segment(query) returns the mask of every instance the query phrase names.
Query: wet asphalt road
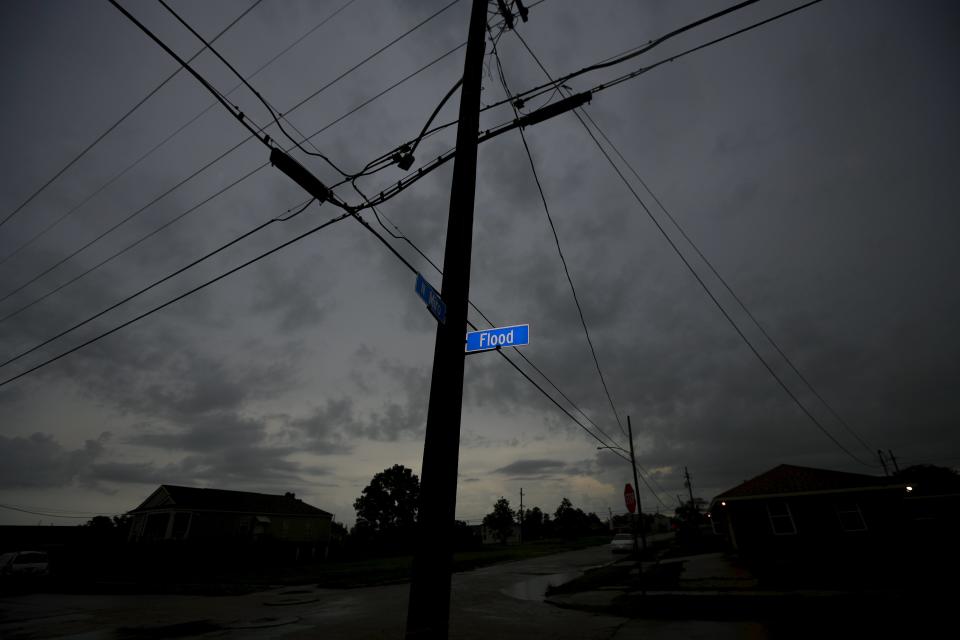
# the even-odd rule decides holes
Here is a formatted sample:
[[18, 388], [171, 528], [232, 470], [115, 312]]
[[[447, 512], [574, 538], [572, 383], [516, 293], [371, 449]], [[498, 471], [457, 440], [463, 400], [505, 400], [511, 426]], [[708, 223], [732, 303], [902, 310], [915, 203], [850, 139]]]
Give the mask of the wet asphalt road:
[[[403, 638], [409, 586], [405, 584], [341, 590], [289, 587], [240, 596], [106, 595], [36, 594], [0, 599], [0, 637], [7, 639], [67, 637], [88, 640], [124, 637], [233, 638]], [[541, 601], [546, 585], [567, 581], [588, 568], [612, 561], [611, 553], [603, 546], [499, 565], [454, 575], [452, 595], [450, 637], [487, 640], [503, 638], [607, 639], [616, 638], [767, 638], [763, 626], [751, 623], [634, 620], [557, 608]]]

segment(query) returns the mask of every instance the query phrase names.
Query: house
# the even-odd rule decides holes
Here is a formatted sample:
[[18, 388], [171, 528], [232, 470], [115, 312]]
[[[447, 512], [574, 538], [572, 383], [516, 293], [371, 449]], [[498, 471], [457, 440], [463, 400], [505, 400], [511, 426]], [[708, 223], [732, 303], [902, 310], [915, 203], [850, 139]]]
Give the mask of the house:
[[[480, 525], [480, 536], [482, 544], [486, 545], [491, 544], [501, 544], [502, 542], [498, 531], [494, 528], [489, 527], [485, 525]], [[505, 541], [508, 546], [521, 543], [521, 532], [519, 524], [515, 523], [511, 526], [511, 530]]]
[[281, 495], [170, 485], [161, 485], [141, 505], [129, 512], [133, 519], [128, 540], [134, 543], [153, 543], [173, 541], [202, 544], [247, 544], [257, 542], [273, 542], [295, 547], [297, 556], [303, 551], [311, 556], [326, 550], [330, 537], [332, 514], [300, 501], [292, 492]]
[[814, 555], [861, 556], [895, 545], [904, 528], [905, 502], [912, 488], [888, 478], [783, 464], [720, 494], [712, 501], [709, 515], [715, 532], [726, 537], [733, 548], [744, 554], [796, 559]]

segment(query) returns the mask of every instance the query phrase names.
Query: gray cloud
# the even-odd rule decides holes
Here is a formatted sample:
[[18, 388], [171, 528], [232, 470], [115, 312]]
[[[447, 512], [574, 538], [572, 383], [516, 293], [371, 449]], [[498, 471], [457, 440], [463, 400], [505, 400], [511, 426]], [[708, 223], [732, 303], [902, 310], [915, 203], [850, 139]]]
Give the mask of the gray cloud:
[[495, 470], [495, 473], [498, 473], [516, 476], [541, 475], [545, 473], [553, 473], [562, 472], [567, 466], [565, 462], [559, 460], [541, 459], [532, 459], [530, 460], [519, 460], [502, 467]]
[[99, 488], [96, 475], [92, 471], [95, 461], [103, 456], [105, 443], [110, 439], [110, 434], [104, 431], [96, 440], [86, 440], [82, 448], [67, 451], [51, 434], [37, 432], [27, 437], [0, 437], [0, 488], [45, 488], [70, 486], [75, 483], [92, 488]]
[[[957, 440], [960, 296], [953, 192], [960, 91], [951, 79], [957, 51], [955, 3], [933, 1], [923, 8], [882, 1], [865, 13], [860, 6], [826, 2], [595, 95], [588, 110], [808, 379], [871, 446], [862, 448], [784, 363], [638, 184], [638, 193], [750, 339], [819, 421], [859, 457], [880, 446], [916, 462], [949, 455]], [[413, 276], [360, 225], [346, 220], [1, 390], [4, 486], [69, 491], [169, 481], [293, 488], [323, 472], [333, 500], [350, 504], [363, 446], [415, 458], [425, 425], [435, 325], [413, 292]], [[689, 466], [698, 492], [723, 489], [781, 462], [877, 472], [850, 459], [812, 425], [741, 342], [569, 113], [525, 131], [607, 381], [622, 418], [631, 415], [640, 459], [669, 496], [682, 488], [681, 469]], [[15, 64], [0, 70], [9, 97], [0, 109], [10, 128], [1, 156], [0, 213], [9, 212], [174, 68], [167, 56], [109, 7], [11, 2], [0, 5], [0, 47]], [[533, 337], [525, 353], [621, 446], [627, 443], [603, 394], [519, 137], [514, 131], [480, 146], [470, 296], [497, 324], [530, 323]], [[15, 354], [302, 201], [297, 185], [269, 166], [122, 256], [0, 326], [0, 353]], [[582, 459], [597, 444], [494, 353], [466, 361], [462, 455], [477, 478], [496, 468], [495, 481], [540, 474], [546, 494], [581, 474], [617, 488], [629, 479], [624, 461], [602, 452], [589, 460], [538, 469], [535, 463]], [[1, 298], [243, 138], [244, 131], [217, 107], [18, 256], [0, 265]], [[0, 260], [213, 100], [183, 72], [0, 231]], [[692, 4], [601, 5], [586, 13], [580, 3], [555, 0], [533, 8], [523, 36], [550, 70], [560, 74], [627, 49], [709, 12]], [[358, 2], [255, 78], [259, 90], [283, 110], [434, 10]], [[353, 170], [421, 128], [433, 106], [463, 70], [460, 52], [314, 138], [319, 148], [342, 166]], [[462, 3], [289, 115], [301, 130], [310, 133], [463, 39], [467, 8]], [[263, 147], [250, 142], [82, 253], [0, 305], [0, 317], [43, 294], [175, 217], [267, 159]], [[306, 230], [336, 212], [327, 204], [270, 227], [120, 310], [4, 370], [4, 378], [116, 325]], [[219, 41], [223, 53], [247, 74], [328, 11], [311, 3], [263, 4]], [[452, 162], [381, 207], [429, 256], [442, 260]], [[627, 65], [571, 81], [576, 91], [719, 35], [771, 11], [760, 6], [697, 30]], [[508, 32], [498, 46], [512, 87], [538, 85], [543, 74]], [[199, 3], [183, 13], [202, 33], [216, 33], [231, 17]], [[453, 128], [425, 139], [415, 155], [424, 162], [453, 144]], [[220, 88], [236, 82], [224, 67], [205, 54], [197, 65]], [[395, 183], [402, 173], [394, 167], [359, 181], [371, 195]], [[327, 184], [341, 177], [321, 159], [294, 153]], [[230, 98], [261, 123], [268, 115], [248, 95], [237, 91]], [[396, 248], [439, 287], [440, 276], [399, 240]], [[146, 4], [137, 13], [149, 25], [167, 25], [162, 9]], [[494, 73], [484, 79], [483, 102], [500, 99], [500, 85]], [[165, 34], [178, 51], [197, 45], [179, 28]], [[505, 108], [483, 114], [482, 128], [514, 116]], [[473, 491], [503, 490], [472, 481], [464, 499], [487, 503]], [[377, 452], [368, 464], [381, 470], [393, 462]], [[444, 107], [439, 122], [456, 116], [456, 100]]]

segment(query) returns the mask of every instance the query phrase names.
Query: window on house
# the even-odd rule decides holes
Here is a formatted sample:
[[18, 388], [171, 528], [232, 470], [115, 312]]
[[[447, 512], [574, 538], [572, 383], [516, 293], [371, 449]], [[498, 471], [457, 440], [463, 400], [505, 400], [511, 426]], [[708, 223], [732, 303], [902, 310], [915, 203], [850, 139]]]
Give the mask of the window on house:
[[775, 535], [792, 535], [796, 534], [796, 527], [789, 506], [786, 502], [772, 502], [767, 504], [767, 510], [772, 530]]
[[162, 540], [165, 538], [170, 515], [167, 511], [160, 513], [149, 513], [147, 517], [144, 533], [144, 538], [148, 540]]
[[838, 515], [841, 527], [845, 532], [866, 531], [867, 527], [858, 504], [854, 503], [841, 503], [836, 506], [836, 510]]
[[179, 540], [185, 538], [188, 530], [191, 518], [191, 512], [176, 512], [174, 516], [171, 534], [171, 538]]

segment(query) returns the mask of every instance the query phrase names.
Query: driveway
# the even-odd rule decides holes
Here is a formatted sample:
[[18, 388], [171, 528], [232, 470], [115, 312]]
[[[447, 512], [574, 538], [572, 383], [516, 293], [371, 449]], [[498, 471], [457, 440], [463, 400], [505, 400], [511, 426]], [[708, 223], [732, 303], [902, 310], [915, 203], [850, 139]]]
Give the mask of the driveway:
[[[65, 637], [89, 640], [124, 637], [247, 638], [403, 638], [409, 586], [401, 585], [340, 590], [291, 587], [238, 596], [110, 595], [34, 594], [0, 600], [0, 636], [7, 639]], [[451, 610], [451, 637], [470, 639], [514, 638], [601, 639], [638, 637], [651, 638], [686, 637], [766, 637], [761, 627], [744, 623], [654, 622], [599, 615], [558, 608], [541, 602], [545, 586], [569, 580], [588, 568], [612, 561], [611, 554], [604, 546], [482, 568], [454, 576]]]

